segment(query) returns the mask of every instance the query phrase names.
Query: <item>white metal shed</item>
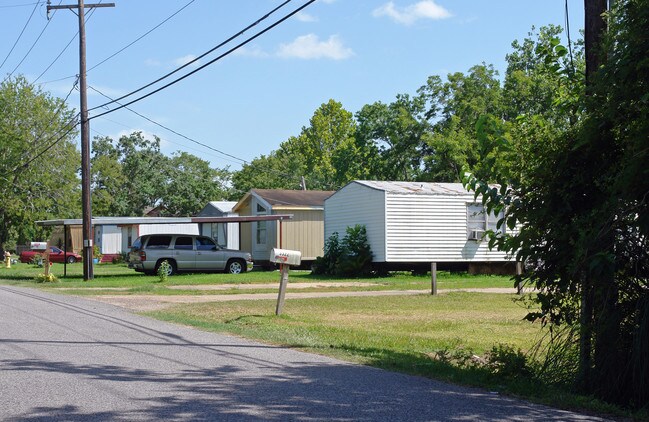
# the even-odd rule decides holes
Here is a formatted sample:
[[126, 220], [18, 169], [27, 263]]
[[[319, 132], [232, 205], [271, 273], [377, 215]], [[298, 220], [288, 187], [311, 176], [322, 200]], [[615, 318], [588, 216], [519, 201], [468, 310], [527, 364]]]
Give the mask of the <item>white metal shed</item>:
[[380, 181], [359, 181], [351, 182], [325, 200], [325, 240], [337, 231], [342, 240], [347, 228], [358, 224], [365, 225], [375, 263], [492, 263], [509, 261], [504, 253], [489, 250], [487, 241], [481, 239], [485, 230], [495, 228], [496, 216], [487, 214], [478, 200], [459, 183], [435, 183]]

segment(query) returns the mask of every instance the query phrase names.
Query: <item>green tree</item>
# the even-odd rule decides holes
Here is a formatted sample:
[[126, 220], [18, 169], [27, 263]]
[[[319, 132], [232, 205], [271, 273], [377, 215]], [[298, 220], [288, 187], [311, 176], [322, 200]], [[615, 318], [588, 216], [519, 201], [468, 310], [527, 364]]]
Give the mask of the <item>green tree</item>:
[[362, 173], [366, 178], [375, 179], [412, 181], [421, 179], [422, 175], [424, 157], [430, 154], [426, 141], [429, 125], [424, 116], [424, 102], [423, 97], [419, 96], [412, 98], [406, 94], [397, 95], [395, 102], [388, 104], [378, 102], [365, 106], [355, 115], [358, 122], [358, 129], [356, 139], [357, 146], [363, 157], [366, 171]]
[[23, 76], [8, 79], [0, 84], [0, 144], [2, 148], [0, 155], [0, 238], [0, 247], [9, 246], [29, 240], [41, 240], [47, 234], [35, 226], [35, 220], [78, 217], [80, 213], [80, 183], [77, 175], [80, 164], [80, 156], [74, 141], [77, 131], [74, 111], [68, 108], [62, 99], [57, 98], [31, 85]]
[[[572, 80], [574, 88], [563, 91], [559, 84], [553, 105], [564, 113], [562, 123], [566, 129], [557, 133], [555, 126], [516, 144], [528, 159], [524, 162], [515, 162], [499, 175], [500, 189], [493, 189], [475, 179], [470, 182], [490, 209], [505, 208], [505, 217], [501, 223], [520, 230], [495, 236], [490, 242], [528, 264], [531, 270], [518, 279], [537, 288], [540, 311], [529, 314], [528, 319], [541, 321], [554, 327], [573, 327], [579, 342], [571, 342], [576, 337], [565, 337], [571, 346], [580, 345], [580, 366], [572, 365], [568, 356], [560, 356], [563, 365], [571, 370], [566, 381], [575, 383], [581, 390], [606, 400], [639, 408], [646, 407], [649, 402], [649, 216], [648, 202], [649, 192], [648, 163], [649, 99], [649, 45], [646, 29], [649, 25], [649, 2], [645, 0], [624, 0], [610, 15], [611, 28], [607, 48], [607, 59], [595, 75], [587, 96], [583, 88], [583, 77], [565, 64], [566, 49], [553, 42], [552, 50], [546, 50], [545, 71], [554, 73], [548, 79]], [[541, 108], [521, 120], [521, 125], [544, 130], [555, 119]], [[574, 99], [563, 95], [581, 91]]]
[[472, 67], [467, 74], [459, 72], [448, 75], [446, 83], [438, 76], [431, 76], [425, 85], [418, 90], [419, 94], [426, 102], [426, 117], [431, 123], [431, 129], [427, 135], [426, 140], [429, 152], [424, 160], [426, 179], [438, 182], [448, 182], [459, 181], [462, 175], [462, 169], [468, 168], [472, 169], [480, 160], [476, 127], [480, 118], [485, 115], [502, 116], [502, 94], [497, 71], [490, 65], [483, 64]]
[[116, 144], [111, 138], [98, 138], [93, 141], [93, 155], [91, 161], [93, 187], [93, 214], [109, 216], [141, 216], [147, 208], [154, 207], [160, 204], [164, 196], [170, 171], [169, 160], [160, 150], [160, 139], [156, 137], [152, 140], [148, 140], [143, 137], [141, 132], [135, 132], [130, 135], [121, 137]]
[[210, 167], [208, 162], [191, 154], [184, 152], [174, 153], [169, 163], [170, 167], [168, 185], [162, 201], [165, 214], [175, 216], [188, 216], [195, 215], [210, 201], [227, 199], [229, 193], [228, 183], [231, 173], [226, 169], [214, 169]]
[[234, 191], [240, 195], [253, 188], [280, 189], [300, 189], [303, 177], [308, 189], [332, 190], [340, 187], [363, 174], [365, 167], [362, 153], [355, 141], [356, 124], [352, 114], [343, 108], [341, 103], [330, 100], [315, 111], [308, 126], [303, 127], [299, 136], [292, 136], [267, 156], [262, 156], [243, 166], [241, 170], [235, 173], [232, 178]]

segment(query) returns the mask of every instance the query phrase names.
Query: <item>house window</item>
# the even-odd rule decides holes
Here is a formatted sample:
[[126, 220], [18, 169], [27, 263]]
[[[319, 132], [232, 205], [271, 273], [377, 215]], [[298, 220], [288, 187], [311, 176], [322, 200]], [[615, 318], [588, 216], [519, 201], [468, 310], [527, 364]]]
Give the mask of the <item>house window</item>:
[[222, 247], [227, 247], [227, 223], [211, 223], [211, 236], [218, 245]]
[[476, 203], [469, 203], [467, 206], [467, 234], [469, 239], [478, 239], [482, 237], [487, 230], [491, 230], [494, 232], [500, 233], [504, 232], [504, 227], [497, 229], [497, 222], [504, 217], [504, 211], [500, 211], [498, 214], [488, 213], [482, 204]]
[[[257, 245], [265, 245], [267, 241], [267, 221], [258, 221], [256, 224], [256, 236], [255, 240]], [[267, 209], [258, 203], [256, 207], [257, 215], [267, 215], [268, 213]]]

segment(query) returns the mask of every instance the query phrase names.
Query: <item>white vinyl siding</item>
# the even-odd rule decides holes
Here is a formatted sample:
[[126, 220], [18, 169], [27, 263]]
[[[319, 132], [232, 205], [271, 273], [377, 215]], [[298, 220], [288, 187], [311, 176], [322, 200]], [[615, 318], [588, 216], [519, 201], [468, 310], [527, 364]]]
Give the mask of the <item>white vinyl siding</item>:
[[198, 235], [199, 233], [198, 224], [194, 223], [181, 223], [177, 224], [139, 224], [139, 236], [142, 236], [146, 234], [185, 234]]
[[115, 225], [105, 225], [101, 227], [103, 232], [100, 239], [100, 246], [102, 254], [117, 254], [121, 252], [122, 240], [122, 233], [121, 228]]
[[[478, 241], [466, 239], [469, 225], [467, 206], [476, 202], [472, 193], [463, 194], [461, 184], [438, 184], [437, 192], [423, 184], [421, 192], [398, 192], [390, 191], [390, 182], [365, 182], [361, 181], [348, 184], [325, 201], [325, 240], [335, 231], [343, 238], [347, 227], [362, 223], [367, 227], [368, 238], [374, 257], [374, 262], [406, 263], [411, 262], [501, 262], [507, 260], [505, 253], [489, 250], [487, 240]], [[385, 185], [385, 190], [371, 185]]]
[[365, 225], [370, 246], [373, 253], [375, 262], [384, 262], [386, 258], [385, 206], [385, 192], [365, 187], [355, 183], [351, 183], [334, 194], [325, 201], [325, 242], [334, 232], [338, 232], [340, 240], [344, 238], [347, 227], [352, 227], [357, 224]]

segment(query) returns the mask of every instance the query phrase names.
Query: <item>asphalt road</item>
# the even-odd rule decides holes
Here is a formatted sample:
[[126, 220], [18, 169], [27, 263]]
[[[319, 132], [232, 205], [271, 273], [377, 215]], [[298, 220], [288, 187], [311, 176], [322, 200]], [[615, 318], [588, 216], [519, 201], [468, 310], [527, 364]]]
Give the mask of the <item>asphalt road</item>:
[[459, 387], [435, 381], [347, 363], [330, 358], [262, 344], [230, 336], [203, 332], [142, 317], [108, 304], [73, 297], [53, 295], [30, 289], [0, 286], [0, 419], [10, 421], [133, 421], [137, 420], [240, 421], [319, 421], [592, 421], [601, 419], [553, 409], [479, 390]]

